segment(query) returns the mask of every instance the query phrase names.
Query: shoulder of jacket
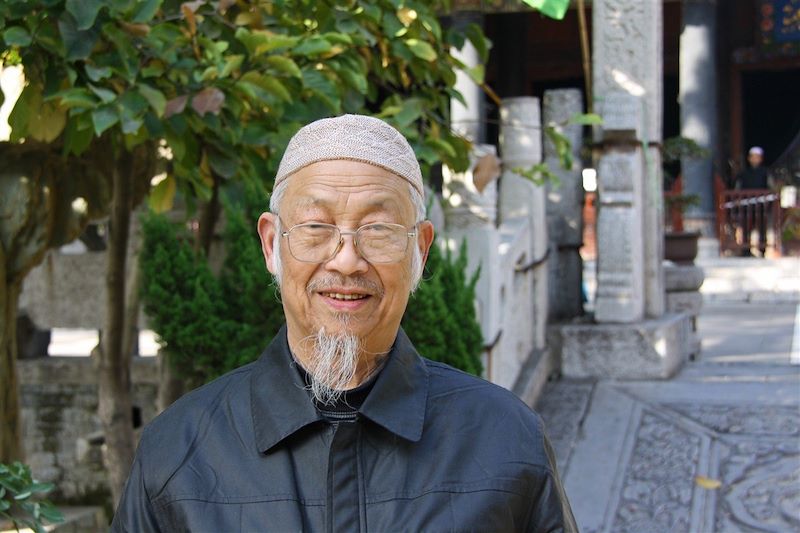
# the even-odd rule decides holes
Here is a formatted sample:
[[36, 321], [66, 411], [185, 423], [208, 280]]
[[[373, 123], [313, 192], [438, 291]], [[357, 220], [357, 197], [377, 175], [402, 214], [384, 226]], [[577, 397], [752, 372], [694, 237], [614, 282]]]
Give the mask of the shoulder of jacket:
[[234, 397], [246, 392], [239, 401], [249, 398], [249, 377], [254, 363], [250, 363], [234, 370], [184, 395], [147, 424], [143, 430], [136, 455], [147, 475], [149, 488], [158, 491], [163, 484], [182, 463], [194, 440], [200, 435], [206, 432], [220, 406], [236, 400]]
[[506, 412], [510, 411], [514, 412], [534, 423], [537, 427], [541, 427], [541, 421], [538, 415], [518, 397], [510, 391], [483, 378], [469, 374], [446, 364], [425, 359], [430, 374], [429, 391], [429, 399], [438, 400], [449, 398], [458, 403], [485, 410]]

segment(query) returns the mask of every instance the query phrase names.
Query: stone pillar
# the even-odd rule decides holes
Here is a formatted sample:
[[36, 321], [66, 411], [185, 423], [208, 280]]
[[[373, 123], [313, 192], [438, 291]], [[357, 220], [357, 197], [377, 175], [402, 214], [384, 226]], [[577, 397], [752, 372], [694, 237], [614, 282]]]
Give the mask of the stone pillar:
[[[483, 141], [485, 128], [483, 118], [484, 114], [483, 95], [482, 89], [462, 70], [457, 70], [455, 88], [460, 92], [467, 104], [466, 108], [459, 100], [452, 99], [450, 107], [450, 123], [453, 130], [478, 144]], [[477, 51], [470, 41], [466, 40], [461, 50], [451, 48], [451, 54], [469, 68], [473, 68], [479, 64], [479, 56]], [[482, 26], [483, 22], [483, 14], [478, 12], [458, 12], [453, 15], [453, 24], [455, 28], [465, 27], [472, 23]]]
[[504, 98], [500, 111], [500, 147], [503, 164], [505, 169], [501, 189], [502, 220], [516, 216], [527, 215], [531, 227], [530, 253], [527, 257], [527, 263], [520, 266], [522, 270], [530, 269], [533, 274], [533, 287], [534, 311], [532, 319], [534, 334], [534, 348], [543, 349], [546, 345], [546, 331], [548, 308], [548, 272], [546, 262], [538, 262], [546, 257], [548, 246], [545, 188], [534, 185], [526, 180], [522, 180], [513, 171], [514, 167], [528, 168], [541, 162], [542, 158], [540, 109], [538, 98], [529, 97]]
[[593, 83], [596, 105], [604, 119], [603, 126], [596, 131], [597, 138], [604, 146], [598, 169], [599, 203], [597, 230], [598, 254], [598, 283], [595, 317], [598, 322], [630, 323], [661, 315], [664, 311], [663, 242], [663, 214], [660, 161], [657, 145], [661, 142], [662, 120], [662, 7], [660, 2], [635, 0], [599, 0], [593, 3]]
[[683, 218], [687, 228], [701, 230], [704, 236], [714, 237], [713, 221], [714, 217], [713, 194], [713, 155], [717, 147], [716, 133], [717, 129], [716, 116], [717, 111], [716, 84], [716, 0], [683, 0], [683, 15], [679, 57], [679, 93], [681, 128], [681, 136], [692, 139], [711, 151], [705, 159], [686, 159], [682, 161], [683, 188], [685, 194], [697, 194], [700, 198], [700, 206], [691, 206]]
[[[582, 210], [583, 206], [583, 189], [581, 177], [580, 153], [583, 138], [581, 125], [564, 126], [562, 133], [570, 140], [574, 164], [572, 170], [566, 170], [561, 167], [554, 144], [544, 137], [544, 159], [550, 169], [559, 179], [559, 185], [548, 184], [546, 212], [550, 254], [548, 262], [549, 280], [549, 316], [551, 320], [563, 320], [582, 315], [582, 262], [579, 252], [583, 236]], [[580, 89], [545, 90], [543, 102], [543, 122], [561, 124], [574, 115], [583, 111], [582, 93]]]

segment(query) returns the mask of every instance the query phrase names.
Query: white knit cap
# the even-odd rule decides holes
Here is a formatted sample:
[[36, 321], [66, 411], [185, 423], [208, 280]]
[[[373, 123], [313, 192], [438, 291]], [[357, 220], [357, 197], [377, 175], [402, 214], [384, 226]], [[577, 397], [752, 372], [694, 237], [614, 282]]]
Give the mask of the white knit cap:
[[413, 150], [404, 136], [392, 126], [381, 120], [370, 116], [346, 114], [342, 116], [318, 120], [303, 127], [292, 137], [281, 160], [275, 180], [274, 186], [308, 165], [317, 162], [331, 160], [347, 160], [363, 162], [383, 168], [406, 180], [424, 196], [420, 166]]

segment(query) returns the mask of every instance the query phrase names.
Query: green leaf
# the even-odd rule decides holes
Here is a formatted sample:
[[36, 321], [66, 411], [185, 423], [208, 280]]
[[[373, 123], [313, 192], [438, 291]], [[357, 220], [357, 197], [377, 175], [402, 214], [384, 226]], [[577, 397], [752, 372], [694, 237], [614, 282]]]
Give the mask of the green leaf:
[[264, 30], [255, 30], [251, 31], [241, 27], [236, 30], [235, 36], [238, 40], [243, 43], [248, 50], [253, 55], [259, 55], [276, 49], [293, 46], [299, 41], [298, 37], [275, 33]]
[[102, 106], [104, 107], [93, 110], [91, 114], [95, 135], [99, 137], [100, 135], [119, 121], [119, 116], [115, 108], [109, 105]]
[[112, 74], [111, 68], [107, 66], [103, 67], [97, 67], [87, 63], [83, 65], [88, 77], [94, 82], [98, 82], [103, 79], [110, 77]]
[[277, 79], [273, 77], [263, 77], [263, 88], [287, 103], [292, 101], [292, 97], [290, 93], [282, 83]]
[[361, 94], [366, 94], [368, 86], [366, 78], [363, 73], [354, 71], [348, 68], [342, 68], [337, 73], [349, 86], [357, 90]]
[[235, 176], [238, 169], [238, 162], [236, 158], [216, 150], [208, 150], [208, 160], [211, 167], [215, 173], [225, 178], [229, 179]]
[[65, 5], [66, 9], [74, 18], [77, 23], [77, 30], [86, 30], [92, 27], [96, 19], [98, 13], [103, 4], [101, 0], [66, 0]]
[[272, 55], [266, 58], [266, 62], [275, 69], [294, 77], [301, 78], [302, 74], [295, 61], [288, 57], [276, 55]]
[[228, 76], [233, 72], [241, 67], [244, 59], [244, 55], [240, 54], [235, 55], [231, 55], [226, 58], [224, 66], [219, 75], [219, 77], [224, 78]]
[[132, 19], [132, 22], [137, 23], [142, 23], [149, 22], [155, 15], [161, 5], [163, 0], [146, 0], [139, 3], [138, 8]]
[[156, 213], [162, 213], [170, 210], [173, 206], [176, 189], [176, 181], [173, 175], [168, 175], [157, 183], [150, 193], [148, 199], [148, 203], [151, 209]]
[[31, 44], [32, 40], [31, 36], [25, 28], [18, 26], [12, 26], [3, 31], [3, 38], [7, 45], [14, 46], [27, 46]]
[[103, 25], [103, 32], [112, 43], [114, 44], [118, 54], [118, 59], [122, 66], [121, 73], [129, 82], [133, 83], [138, 72], [139, 64], [139, 53], [133, 45], [133, 42], [128, 34], [118, 28], [115, 24], [110, 22]]
[[64, 134], [64, 153], [67, 155], [72, 154], [79, 155], [85, 151], [89, 146], [93, 138], [93, 128], [80, 128], [78, 120], [73, 119], [68, 122]]
[[567, 122], [567, 124], [586, 125], [602, 125], [603, 121], [602, 117], [600, 115], [592, 113], [579, 113], [572, 116]]
[[479, 64], [472, 68], [465, 69], [465, 71], [468, 75], [476, 84], [481, 85], [484, 83], [485, 71], [484, 65]]
[[55, 102], [43, 102], [42, 95], [42, 87], [34, 82], [25, 87], [9, 117], [9, 124], [12, 130], [11, 135], [12, 142], [16, 142], [23, 137], [30, 137], [37, 140], [49, 143], [56, 139], [63, 130], [66, 124], [66, 108], [59, 105]]
[[90, 29], [83, 31], [78, 28], [74, 17], [67, 12], [64, 12], [58, 21], [58, 26], [64, 46], [65, 52], [65, 58], [69, 61], [85, 60], [90, 54], [99, 36], [97, 29]]
[[148, 102], [158, 117], [162, 117], [164, 114], [166, 106], [166, 98], [162, 92], [143, 83], [136, 84], [139, 92]]
[[428, 42], [413, 38], [409, 38], [404, 41], [414, 55], [426, 61], [434, 61], [437, 57], [437, 53]]
[[314, 36], [301, 41], [297, 46], [295, 46], [292, 51], [296, 54], [307, 56], [316, 56], [327, 52], [332, 49], [332, 45], [328, 40], [318, 36]]
[[424, 104], [422, 98], [409, 98], [403, 102], [401, 110], [393, 117], [398, 126], [402, 128], [409, 125], [420, 117], [424, 110]]
[[63, 107], [68, 109], [73, 108], [94, 108], [98, 102], [96, 98], [85, 88], [71, 88], [54, 94], [46, 99], [47, 100], [57, 99]]
[[569, 0], [521, 0], [526, 4], [538, 10], [543, 14], [551, 18], [558, 20], [562, 20], [564, 17], [569, 6]]
[[491, 47], [491, 42], [486, 38], [481, 29], [477, 24], [472, 23], [467, 26], [465, 32], [467, 37], [473, 45], [478, 53], [481, 62], [484, 63], [488, 61], [489, 51]]
[[117, 94], [113, 91], [105, 88], [96, 86], [91, 84], [87, 84], [90, 90], [104, 103], [108, 103], [112, 102], [117, 98]]

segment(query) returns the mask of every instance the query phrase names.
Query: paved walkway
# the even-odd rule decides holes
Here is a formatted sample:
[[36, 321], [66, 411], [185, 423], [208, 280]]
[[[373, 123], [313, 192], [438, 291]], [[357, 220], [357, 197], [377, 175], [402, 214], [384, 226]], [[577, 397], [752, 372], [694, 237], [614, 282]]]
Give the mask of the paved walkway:
[[668, 381], [613, 382], [580, 382], [563, 380], [548, 385], [538, 406], [556, 448], [561, 474], [582, 532], [590, 533], [609, 532], [722, 532], [755, 531], [800, 532], [800, 367], [797, 352], [800, 348], [800, 307], [797, 303], [714, 302], [705, 306], [698, 325], [704, 348], [699, 360], [687, 363], [678, 376]]

